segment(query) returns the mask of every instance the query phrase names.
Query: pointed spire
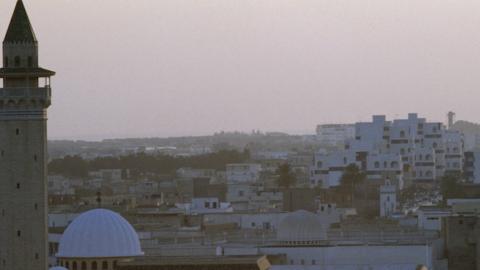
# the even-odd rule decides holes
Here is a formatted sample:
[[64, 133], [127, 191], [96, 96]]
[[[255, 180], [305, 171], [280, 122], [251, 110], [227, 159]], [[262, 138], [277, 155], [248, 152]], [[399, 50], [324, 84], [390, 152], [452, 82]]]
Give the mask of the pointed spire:
[[14, 11], [6, 34], [3, 42], [37, 42], [33, 29], [31, 25], [26, 11], [22, 0], [18, 0]]

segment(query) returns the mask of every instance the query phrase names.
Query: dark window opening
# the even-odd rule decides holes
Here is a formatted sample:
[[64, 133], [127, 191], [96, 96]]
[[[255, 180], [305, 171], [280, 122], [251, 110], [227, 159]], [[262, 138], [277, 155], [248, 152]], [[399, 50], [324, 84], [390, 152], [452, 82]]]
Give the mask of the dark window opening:
[[20, 65], [20, 61], [21, 63], [20, 58], [19, 56], [15, 56], [14, 60], [15, 64], [15, 67], [19, 67]]
[[95, 261], [93, 261], [91, 265], [91, 270], [97, 270], [97, 262]]
[[33, 60], [32, 56], [28, 56], [28, 65], [29, 67], [33, 67]]
[[16, 131], [16, 135], [19, 135], [20, 133], [20, 131], [17, 127]]
[[38, 210], [38, 204], [36, 202], [34, 205], [34, 209], [37, 210]]
[[0, 153], [0, 154], [3, 158], [4, 154], [4, 150], [1, 150]]
[[37, 253], [35, 253], [35, 259], [39, 260], [37, 259], [39, 259], [39, 254]]
[[86, 270], [87, 269], [87, 265], [85, 261], [84, 260], [81, 264], [81, 270]]
[[37, 161], [37, 155], [34, 155], [34, 161]]
[[8, 67], [8, 57], [4, 57], [4, 67]]
[[102, 270], [107, 270], [108, 268], [108, 262], [107, 261], [103, 261], [102, 264]]
[[17, 189], [20, 189], [20, 183], [17, 183], [16, 186]]
[[72, 270], [77, 270], [77, 263], [74, 261], [72, 264]]
[[17, 230], [17, 236], [20, 237], [21, 235], [21, 231], [19, 230]]

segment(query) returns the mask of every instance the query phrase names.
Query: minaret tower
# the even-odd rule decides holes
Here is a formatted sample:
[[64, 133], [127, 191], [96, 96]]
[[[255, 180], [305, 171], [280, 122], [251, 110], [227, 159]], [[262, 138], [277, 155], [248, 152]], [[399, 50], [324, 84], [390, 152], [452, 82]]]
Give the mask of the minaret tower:
[[47, 109], [51, 102], [50, 77], [56, 73], [39, 67], [38, 62], [38, 44], [22, 1], [18, 0], [5, 37], [3, 43], [3, 66], [0, 70], [0, 77], [3, 81], [3, 88], [0, 88], [0, 270], [47, 270], [47, 201], [46, 169], [47, 155]]

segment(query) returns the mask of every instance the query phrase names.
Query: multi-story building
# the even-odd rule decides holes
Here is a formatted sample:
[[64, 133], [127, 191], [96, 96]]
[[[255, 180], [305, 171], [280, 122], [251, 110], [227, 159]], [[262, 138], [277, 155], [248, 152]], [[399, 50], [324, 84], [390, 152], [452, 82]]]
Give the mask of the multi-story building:
[[352, 139], [355, 134], [355, 126], [351, 124], [324, 124], [322, 125], [317, 125], [316, 129], [317, 139], [323, 144], [330, 146], [340, 146], [344, 144], [346, 140]]

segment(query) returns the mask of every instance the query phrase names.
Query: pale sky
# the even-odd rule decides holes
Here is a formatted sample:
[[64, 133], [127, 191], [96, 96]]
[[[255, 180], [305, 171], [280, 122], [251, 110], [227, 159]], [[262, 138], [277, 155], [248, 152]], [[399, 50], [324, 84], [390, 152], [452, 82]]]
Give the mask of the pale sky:
[[[53, 103], [49, 110], [49, 138], [94, 139], [113, 137], [199, 135], [222, 131], [250, 131], [254, 129], [295, 133], [313, 133], [317, 123], [344, 123], [369, 120], [372, 114], [386, 114], [389, 118], [404, 117], [411, 111], [435, 121], [445, 121], [447, 111], [455, 110], [458, 119], [480, 122], [480, 0], [349, 0], [102, 0], [24, 0], [39, 42], [41, 66], [57, 71], [53, 81]], [[0, 34], [3, 38], [16, 0], [0, 0]]]

